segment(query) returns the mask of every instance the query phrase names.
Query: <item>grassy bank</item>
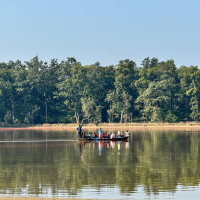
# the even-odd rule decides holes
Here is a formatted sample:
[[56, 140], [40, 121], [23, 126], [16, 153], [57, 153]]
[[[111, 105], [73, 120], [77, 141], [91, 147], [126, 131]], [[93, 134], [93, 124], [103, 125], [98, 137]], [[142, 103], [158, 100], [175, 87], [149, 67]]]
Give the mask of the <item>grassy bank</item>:
[[[83, 129], [90, 129], [88, 128], [96, 129], [100, 127], [108, 129], [113, 129], [118, 128], [116, 129], [124, 128], [122, 129], [131, 128], [151, 128], [149, 127], [156, 128], [188, 128], [186, 127], [193, 128], [200, 128], [200, 123], [198, 122], [188, 122], [168, 123], [154, 123], [150, 122], [144, 123], [137, 123], [134, 122], [130, 123], [102, 123], [97, 125], [95, 124], [83, 124]], [[30, 125], [11, 125], [1, 126], [1, 128], [6, 128], [13, 129], [11, 128], [24, 129], [76, 129], [78, 125], [79, 124], [75, 124], [69, 123], [71, 124], [50, 124]]]
[[[81, 199], [79, 199], [75, 198], [77, 199], [73, 198], [44, 198], [30, 197], [0, 197], [0, 200], [83, 200]], [[85, 200], [91, 200], [89, 199], [83, 199]], [[91, 199], [94, 200], [98, 200], [96, 199]]]

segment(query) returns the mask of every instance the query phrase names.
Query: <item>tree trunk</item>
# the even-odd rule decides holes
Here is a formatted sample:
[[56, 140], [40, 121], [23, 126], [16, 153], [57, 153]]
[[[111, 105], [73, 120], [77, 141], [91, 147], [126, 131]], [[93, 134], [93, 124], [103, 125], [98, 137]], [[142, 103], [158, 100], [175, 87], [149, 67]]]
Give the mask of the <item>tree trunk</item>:
[[31, 115], [32, 121], [33, 126], [34, 124], [34, 106], [32, 109]]
[[46, 124], [48, 123], [48, 112], [47, 101], [46, 94], [44, 94], [45, 98], [45, 112]]
[[124, 122], [123, 121], [123, 112], [121, 110], [121, 116], [120, 123]]
[[132, 112], [130, 115], [130, 121], [132, 124]]
[[126, 112], [124, 119], [124, 122], [127, 123], [127, 119], [128, 117]]
[[12, 106], [11, 104], [12, 110], [12, 123], [16, 122], [15, 121], [15, 112], [14, 103], [12, 99]]
[[75, 114], [76, 123], [79, 124], [79, 115], [76, 111]]

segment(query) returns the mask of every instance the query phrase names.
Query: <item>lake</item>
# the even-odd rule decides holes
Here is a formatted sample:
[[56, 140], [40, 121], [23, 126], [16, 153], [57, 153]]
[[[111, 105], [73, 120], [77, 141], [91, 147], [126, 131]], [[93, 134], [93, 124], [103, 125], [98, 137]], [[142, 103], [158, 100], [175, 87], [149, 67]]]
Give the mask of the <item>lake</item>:
[[127, 142], [85, 142], [77, 140], [77, 133], [74, 131], [62, 130], [57, 131], [53, 130], [9, 130], [11, 131], [0, 130], [0, 192], [1, 196], [19, 196], [42, 197], [73, 198], [118, 199], [179, 199], [199, 199], [200, 193], [200, 130], [191, 131], [159, 130], [148, 129], [135, 131], [130, 129], [130, 140]]

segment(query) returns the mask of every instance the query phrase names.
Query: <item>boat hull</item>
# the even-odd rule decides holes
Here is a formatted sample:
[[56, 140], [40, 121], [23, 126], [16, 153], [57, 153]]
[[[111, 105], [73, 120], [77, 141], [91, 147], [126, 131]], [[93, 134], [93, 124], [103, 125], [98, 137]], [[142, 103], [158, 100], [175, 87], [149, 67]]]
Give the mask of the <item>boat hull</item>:
[[85, 138], [79, 138], [79, 140], [92, 141], [127, 141], [129, 137], [124, 137], [110, 138], [91, 138], [87, 137]]

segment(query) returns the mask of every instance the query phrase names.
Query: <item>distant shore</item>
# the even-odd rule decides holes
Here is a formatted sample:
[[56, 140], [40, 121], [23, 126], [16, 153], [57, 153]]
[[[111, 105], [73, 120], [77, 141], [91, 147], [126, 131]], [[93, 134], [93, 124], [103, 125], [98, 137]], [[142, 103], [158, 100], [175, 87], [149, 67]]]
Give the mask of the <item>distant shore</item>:
[[0, 197], [0, 200], [98, 200], [96, 199], [84, 199], [70, 198], [47, 198], [33, 197]]
[[[97, 125], [95, 124], [83, 124], [83, 129], [97, 129], [100, 127], [104, 128], [105, 129], [142, 129], [151, 128], [155, 129], [159, 128], [163, 129], [170, 128], [176, 129], [185, 128], [195, 128], [199, 129], [200, 127], [200, 122], [188, 122], [168, 123], [151, 123], [153, 122], [145, 123], [137, 123], [134, 122], [130, 123], [102, 123]], [[51, 124], [31, 125], [9, 125], [1, 126], [0, 129], [1, 130], [7, 129], [11, 130], [34, 129], [45, 129], [49, 130], [48, 129], [54, 130], [53, 129], [59, 130], [66, 129], [76, 130], [78, 124], [73, 124], [69, 123], [71, 124]]]

